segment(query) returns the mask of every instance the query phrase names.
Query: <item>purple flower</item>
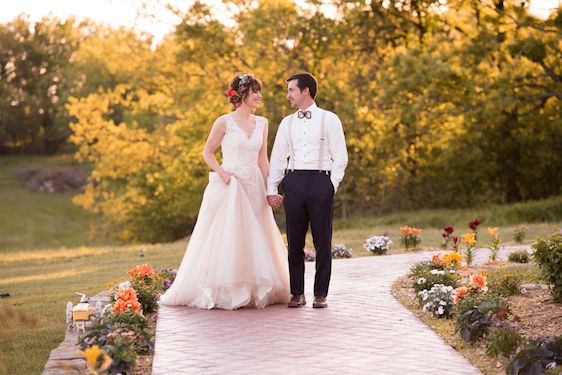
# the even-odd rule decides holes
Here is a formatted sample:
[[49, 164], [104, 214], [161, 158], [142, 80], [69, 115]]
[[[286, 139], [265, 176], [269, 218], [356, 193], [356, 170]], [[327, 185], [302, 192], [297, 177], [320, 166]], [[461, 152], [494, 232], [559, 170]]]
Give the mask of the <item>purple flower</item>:
[[168, 288], [169, 287], [173, 284], [172, 283], [167, 277], [164, 281]]
[[497, 328], [502, 326], [502, 322], [500, 321], [498, 321], [494, 323], [493, 326]]

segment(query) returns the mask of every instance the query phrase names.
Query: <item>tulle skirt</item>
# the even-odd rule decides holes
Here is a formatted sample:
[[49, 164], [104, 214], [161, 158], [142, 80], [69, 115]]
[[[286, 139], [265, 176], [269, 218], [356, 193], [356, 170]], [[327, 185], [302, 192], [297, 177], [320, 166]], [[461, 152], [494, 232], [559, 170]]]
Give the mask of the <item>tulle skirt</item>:
[[229, 184], [225, 184], [215, 172], [209, 174], [209, 183], [204, 193], [199, 215], [174, 283], [160, 298], [160, 303], [164, 305], [183, 305], [207, 309], [215, 308], [234, 309], [245, 306], [262, 308], [271, 304], [289, 302], [289, 284], [287, 250], [273, 216], [272, 210], [267, 203], [265, 185], [260, 170], [256, 166], [241, 168], [230, 168], [233, 175]]

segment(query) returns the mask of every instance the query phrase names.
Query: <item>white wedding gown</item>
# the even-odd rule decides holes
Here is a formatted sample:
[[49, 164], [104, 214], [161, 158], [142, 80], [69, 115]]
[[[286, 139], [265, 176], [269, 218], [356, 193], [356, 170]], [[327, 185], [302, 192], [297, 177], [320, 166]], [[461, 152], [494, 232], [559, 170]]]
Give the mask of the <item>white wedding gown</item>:
[[222, 167], [233, 174], [229, 186], [214, 172], [209, 173], [209, 183], [204, 193], [199, 215], [174, 283], [159, 299], [162, 305], [184, 305], [208, 309], [214, 308], [233, 309], [246, 306], [262, 308], [269, 304], [289, 302], [289, 284], [287, 252], [266, 197], [266, 186], [258, 165], [258, 154], [262, 144], [265, 118], [258, 116], [255, 131], [249, 136], [237, 125], [230, 114], [224, 116], [226, 120], [226, 131], [221, 144], [223, 159]]

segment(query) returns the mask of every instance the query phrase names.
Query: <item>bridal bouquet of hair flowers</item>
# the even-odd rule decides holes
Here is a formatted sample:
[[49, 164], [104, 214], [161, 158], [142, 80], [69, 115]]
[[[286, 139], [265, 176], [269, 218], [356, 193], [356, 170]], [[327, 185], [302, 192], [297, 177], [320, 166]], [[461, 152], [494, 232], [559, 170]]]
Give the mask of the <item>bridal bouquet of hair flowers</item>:
[[239, 81], [237, 89], [232, 88], [227, 92], [228, 100], [231, 104], [235, 106], [241, 103], [242, 99], [244, 95], [248, 90], [250, 86], [251, 80], [254, 79], [254, 75], [252, 73], [248, 73], [238, 77]]

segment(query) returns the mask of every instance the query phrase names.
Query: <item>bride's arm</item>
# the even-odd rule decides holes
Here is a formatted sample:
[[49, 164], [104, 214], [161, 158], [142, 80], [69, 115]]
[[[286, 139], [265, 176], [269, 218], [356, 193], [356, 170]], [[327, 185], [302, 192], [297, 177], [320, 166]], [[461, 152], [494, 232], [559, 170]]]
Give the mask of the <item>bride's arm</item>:
[[264, 123], [263, 138], [262, 146], [259, 152], [258, 160], [258, 164], [263, 177], [266, 184], [267, 178], [269, 174], [269, 162], [267, 154], [268, 138], [268, 123], [267, 119], [264, 119]]
[[231, 174], [225, 171], [218, 163], [216, 159], [214, 154], [216, 150], [220, 144], [226, 130], [224, 117], [219, 117], [214, 123], [211, 130], [203, 150], [203, 158], [209, 167], [218, 174], [225, 183], [228, 184], [230, 179]]

